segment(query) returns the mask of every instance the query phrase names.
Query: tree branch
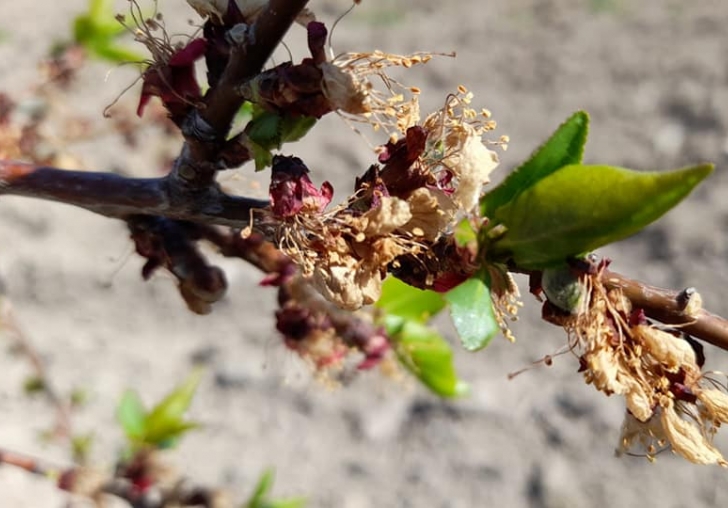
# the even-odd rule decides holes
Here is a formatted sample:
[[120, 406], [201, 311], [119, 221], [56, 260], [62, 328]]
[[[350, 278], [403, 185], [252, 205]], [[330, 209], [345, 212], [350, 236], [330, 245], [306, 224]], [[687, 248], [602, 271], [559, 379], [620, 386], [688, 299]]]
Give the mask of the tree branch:
[[236, 90], [240, 85], [258, 74], [298, 15], [309, 0], [270, 0], [247, 32], [246, 40], [239, 46], [231, 48], [230, 58], [224, 71], [219, 80], [210, 89], [205, 98], [205, 108], [194, 111], [182, 129], [185, 137], [185, 144], [170, 175], [171, 179], [192, 187], [201, 188], [210, 185], [218, 168], [209, 161], [217, 161], [236, 114], [245, 100]]
[[16, 195], [44, 199], [81, 207], [104, 216], [126, 220], [131, 216], [145, 214], [198, 223], [223, 225], [241, 229], [249, 225], [252, 210], [267, 208], [268, 201], [227, 195], [215, 183], [203, 189], [193, 189], [178, 186], [170, 177], [156, 178], [130, 178], [110, 173], [71, 171], [14, 161], [0, 161], [0, 194]]
[[728, 351], [728, 320], [707, 311], [700, 306], [699, 296], [693, 287], [678, 291], [655, 287], [626, 277], [620, 274], [605, 269], [602, 273], [602, 281], [607, 287], [621, 289], [634, 306], [643, 309], [648, 317], [666, 324], [679, 325], [680, 329], [693, 336], [717, 347]]

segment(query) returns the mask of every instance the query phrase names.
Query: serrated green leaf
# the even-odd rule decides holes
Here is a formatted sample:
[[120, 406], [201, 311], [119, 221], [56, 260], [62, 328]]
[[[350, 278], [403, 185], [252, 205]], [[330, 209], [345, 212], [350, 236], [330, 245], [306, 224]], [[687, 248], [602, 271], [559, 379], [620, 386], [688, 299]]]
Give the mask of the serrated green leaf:
[[500, 329], [494, 312], [488, 281], [488, 276], [485, 271], [484, 274], [474, 276], [447, 292], [444, 297], [450, 306], [450, 313], [454, 324], [464, 348], [470, 351], [474, 351], [484, 348], [497, 333]]
[[526, 269], [542, 269], [632, 235], [661, 216], [687, 196], [714, 168], [710, 163], [668, 172], [640, 172], [609, 166], [569, 165], [548, 176], [496, 211], [492, 223], [506, 225], [507, 231], [487, 248], [488, 256], [495, 260], [512, 259], [518, 267]]
[[255, 171], [260, 171], [272, 165], [273, 155], [271, 151], [251, 142], [249, 146], [253, 154], [254, 161], [255, 165]]
[[298, 116], [294, 117], [288, 115], [283, 117], [280, 130], [280, 139], [281, 143], [296, 142], [306, 135], [311, 128], [316, 124], [317, 119], [313, 117], [303, 116]]
[[402, 318], [424, 323], [444, 308], [446, 303], [441, 294], [428, 290], [422, 290], [409, 285], [390, 275], [383, 283], [381, 295], [375, 306], [384, 311], [389, 315], [394, 315]]
[[117, 409], [117, 418], [121, 425], [128, 439], [132, 441], [138, 441], [142, 440], [144, 436], [147, 413], [137, 393], [131, 390], [126, 390], [123, 395]]
[[282, 120], [280, 116], [276, 113], [265, 111], [255, 111], [253, 120], [248, 123], [245, 130], [249, 138], [263, 149], [270, 150], [278, 148], [281, 143], [281, 126]]
[[184, 432], [196, 426], [196, 424], [184, 420], [184, 416], [190, 405], [203, 374], [201, 370], [195, 370], [180, 386], [176, 388], [149, 412], [146, 418], [145, 426], [144, 441], [149, 444], [162, 444], [165, 440], [175, 438]]
[[583, 111], [578, 111], [557, 128], [557, 129], [545, 143], [541, 146], [522, 164], [514, 171], [497, 187], [482, 197], [481, 202], [481, 216], [492, 218], [496, 210], [539, 181], [564, 166], [581, 163], [584, 147], [588, 134], [589, 115]]
[[419, 322], [410, 320], [401, 322], [398, 333], [389, 336], [393, 339], [394, 349], [402, 365], [406, 368], [426, 386], [435, 393], [444, 397], [456, 397], [464, 395], [469, 391], [468, 384], [458, 379], [453, 363], [453, 354], [449, 344], [433, 329]]

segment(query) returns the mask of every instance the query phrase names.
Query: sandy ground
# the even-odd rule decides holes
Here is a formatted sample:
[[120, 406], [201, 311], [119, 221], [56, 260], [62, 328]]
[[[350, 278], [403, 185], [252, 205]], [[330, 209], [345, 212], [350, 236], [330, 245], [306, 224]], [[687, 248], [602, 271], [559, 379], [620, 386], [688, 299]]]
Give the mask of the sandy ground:
[[[613, 457], [623, 412], [621, 400], [606, 398], [581, 382], [574, 359], [561, 356], [551, 368], [535, 369], [508, 382], [506, 375], [559, 348], [566, 341], [560, 330], [538, 321], [539, 307], [526, 296], [515, 345], [498, 338], [486, 351], [473, 355], [458, 351], [457, 368], [474, 387], [471, 398], [443, 403], [413, 383], [394, 382], [373, 374], [361, 375], [348, 386], [332, 390], [311, 379], [307, 368], [279, 343], [271, 313], [274, 292], [256, 287], [260, 275], [240, 263], [223, 261], [232, 289], [210, 317], [188, 314], [167, 276], [143, 283], [123, 225], [79, 210], [31, 200], [3, 197], [0, 201], [0, 274], [21, 325], [45, 360], [51, 378], [62, 393], [81, 387], [90, 396], [86, 406], [74, 413], [74, 430], [96, 435], [92, 456], [98, 464], [111, 464], [123, 441], [114, 419], [114, 408], [124, 388], [136, 388], [148, 402], [155, 400], [188, 373], [194, 360], [204, 359], [208, 370], [191, 414], [205, 426], [185, 440], [173, 460], [197, 481], [225, 486], [242, 499], [265, 466], [277, 467], [276, 493], [308, 495], [311, 507], [351, 508], [582, 507], [714, 507], [728, 505], [728, 479], [724, 470], [690, 465], [670, 454], [660, 455], [655, 465], [641, 459]], [[499, 174], [506, 174], [574, 110], [585, 109], [593, 116], [586, 160], [644, 169], [667, 169], [701, 161], [716, 162], [717, 173], [665, 219], [635, 237], [602, 251], [613, 258], [615, 269], [662, 286], [697, 286], [711, 310], [728, 315], [726, 255], [728, 131], [728, 10], [722, 0], [590, 0], [475, 0], [441, 1], [367, 0], [335, 30], [335, 50], [458, 51], [457, 59], [442, 58], [410, 73], [407, 82], [423, 88], [423, 110], [435, 109], [459, 83], [469, 87], [500, 123], [497, 133], [512, 137]], [[68, 33], [71, 16], [84, 8], [85, 0], [28, 3], [1, 0], [0, 88], [21, 97], [37, 79], [36, 64], [53, 41]], [[22, 383], [30, 371], [26, 361], [0, 349], [0, 446], [64, 463], [68, 456], [61, 447], [43, 444], [37, 435], [53, 424], [53, 412], [45, 401], [23, 396]], [[289, 147], [315, 170], [317, 179], [330, 178], [341, 192], [373, 160], [367, 145], [336, 118], [326, 118], [307, 141]], [[157, 146], [128, 153], [114, 137], [102, 133], [99, 141], [77, 143], [67, 149], [87, 167], [153, 174]], [[61, 103], [103, 125], [101, 110], [132, 78], [119, 70], [106, 79], [107, 65], [93, 65]], [[0, 466], [0, 507], [22, 508], [60, 507], [63, 501], [49, 482]], [[181, 27], [192, 14], [182, 0], [160, 0], [161, 9]], [[348, 2], [328, 0], [311, 4], [329, 24]], [[708, 349], [710, 368], [728, 370], [728, 355]], [[248, 168], [224, 178], [253, 190]], [[298, 45], [304, 33], [296, 28], [289, 43]], [[728, 452], [728, 439], [717, 442]], [[124, 107], [134, 108], [131, 95]]]

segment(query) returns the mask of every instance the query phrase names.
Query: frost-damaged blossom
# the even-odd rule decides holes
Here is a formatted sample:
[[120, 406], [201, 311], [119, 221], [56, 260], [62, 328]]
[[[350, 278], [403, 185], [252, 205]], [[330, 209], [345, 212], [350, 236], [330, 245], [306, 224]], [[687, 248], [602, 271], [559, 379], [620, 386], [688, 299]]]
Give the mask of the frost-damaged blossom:
[[161, 13], [157, 13], [148, 19], [143, 16], [136, 2], [132, 2], [131, 15], [134, 27], [126, 25], [123, 15], [116, 18], [132, 32], [136, 40], [146, 46], [152, 57], [142, 75], [143, 86], [137, 110], [137, 114], [141, 117], [147, 104], [152, 97], [159, 97], [167, 110], [171, 119], [178, 124], [184, 119], [190, 109], [198, 105], [203, 97], [195, 75], [195, 62], [204, 56], [207, 46], [207, 40], [200, 38], [194, 39], [188, 38], [175, 42], [167, 33]]
[[544, 317], [568, 331], [571, 350], [579, 356], [580, 368], [586, 382], [607, 395], [620, 395], [624, 397], [627, 409], [617, 453], [634, 454], [637, 449], [652, 460], [659, 451], [669, 447], [677, 454], [694, 463], [728, 465], [722, 454], [713, 446], [712, 439], [718, 427], [728, 421], [728, 394], [702, 371], [702, 351], [697, 343], [679, 331], [661, 328], [648, 322], [639, 309], [633, 309], [629, 300], [617, 289], [608, 289], [602, 284], [598, 273], [582, 275], [584, 298], [576, 312], [567, 313], [545, 304]]
[[[379, 165], [374, 165], [357, 181], [356, 192], [344, 204], [327, 211], [323, 210], [332, 194], [326, 183], [320, 190], [313, 186], [304, 171], [289, 172], [293, 158], [276, 157], [273, 169], [273, 179], [270, 190], [273, 212], [282, 222], [279, 235], [281, 248], [296, 261], [318, 290], [329, 300], [346, 309], [357, 309], [378, 300], [386, 274], [401, 265], [402, 257], [414, 258], [417, 265], [432, 267], [419, 276], [427, 287], [439, 287], [445, 279], [452, 280], [454, 285], [466, 279], [476, 268], [474, 261], [475, 253], [461, 252], [455, 247], [448, 250], [456, 259], [454, 263], [444, 262], [432, 248], [444, 239], [446, 244], [456, 220], [473, 212], [483, 185], [488, 182], [488, 175], [497, 163], [497, 155], [483, 145], [482, 134], [495, 126], [485, 113], [477, 114], [466, 106], [471, 96], [463, 91], [450, 97], [443, 109], [429, 116], [421, 125], [415, 124], [407, 126], [401, 139], [394, 137], [379, 150]], [[513, 284], [503, 284], [502, 302], [509, 310]], [[410, 110], [405, 108], [403, 115], [408, 116]], [[407, 117], [409, 123], [416, 117]]]
[[346, 53], [331, 60], [318, 64], [323, 74], [322, 83], [323, 92], [334, 109], [346, 114], [349, 120], [370, 124], [376, 131], [382, 129], [386, 132], [404, 132], [420, 120], [418, 97], [420, 90], [416, 87], [406, 87], [389, 76], [386, 72], [393, 67], [409, 68], [415, 65], [427, 63], [432, 59], [433, 53], [418, 53], [410, 55], [398, 55], [375, 51], [370, 53]]
[[360, 370], [367, 370], [379, 365], [386, 365], [391, 349], [390, 342], [383, 329], [374, 325], [370, 315], [352, 313], [341, 310], [322, 298], [301, 276], [295, 276], [280, 285], [278, 300], [280, 308], [276, 313], [276, 327], [284, 337], [286, 345], [306, 360], [322, 375], [333, 369], [343, 369], [352, 352], [359, 352], [356, 368]]
[[[499, 161], [496, 153], [485, 146], [482, 136], [496, 127], [496, 123], [490, 119], [491, 113], [485, 109], [478, 111], [470, 107], [473, 95], [461, 86], [457, 95], [450, 95], [443, 108], [425, 119], [423, 126], [428, 132], [428, 163], [433, 166], [433, 172], [439, 173], [439, 182], [447, 182], [443, 187], [451, 189], [450, 196], [458, 210], [469, 212], [475, 209], [482, 193], [483, 186], [489, 182], [489, 175], [497, 166]], [[498, 143], [506, 147], [507, 137], [502, 137]]]

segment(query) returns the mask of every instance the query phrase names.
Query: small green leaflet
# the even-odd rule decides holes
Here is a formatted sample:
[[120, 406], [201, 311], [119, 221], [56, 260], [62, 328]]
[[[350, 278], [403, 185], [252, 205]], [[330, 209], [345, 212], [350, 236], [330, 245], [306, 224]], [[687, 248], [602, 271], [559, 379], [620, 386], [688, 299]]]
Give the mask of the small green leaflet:
[[406, 368], [434, 393], [443, 397], [456, 397], [466, 395], [469, 391], [468, 384], [458, 379], [453, 363], [453, 355], [451, 347], [443, 337], [432, 328], [413, 320], [404, 320], [395, 316], [391, 316], [384, 322], [389, 334], [389, 328], [397, 331], [391, 334], [395, 351], [402, 365]]
[[202, 370], [195, 370], [188, 379], [170, 393], [157, 405], [147, 412], [137, 394], [132, 391], [125, 392], [117, 410], [117, 417], [133, 447], [144, 446], [150, 446], [160, 448], [171, 447], [184, 432], [197, 427], [196, 423], [185, 420], [184, 416], [188, 409], [202, 376]]
[[496, 210], [539, 181], [564, 166], [581, 163], [584, 147], [588, 135], [589, 115], [583, 111], [577, 111], [558, 128], [551, 137], [497, 187], [481, 198], [481, 216], [491, 218]]
[[494, 224], [503, 224], [507, 229], [504, 235], [493, 241], [487, 248], [488, 258], [496, 260], [512, 259], [520, 269], [541, 269], [559, 264], [568, 258], [577, 256], [632, 235], [660, 217], [687, 196], [714, 169], [710, 163], [696, 166], [667, 172], [639, 172], [622, 168], [600, 165], [568, 165], [551, 174], [520, 194], [506, 205], [500, 207], [492, 218]]
[[409, 285], [394, 277], [390, 276], [383, 283], [381, 296], [375, 305], [386, 313], [419, 322], [424, 323], [443, 309], [446, 303], [441, 294], [433, 291], [419, 289]]
[[106, 0], [90, 0], [87, 12], [76, 17], [74, 21], [74, 40], [95, 57], [118, 63], [135, 62], [143, 62], [144, 56], [137, 53], [118, 44], [118, 39], [128, 33], [125, 27], [116, 20], [113, 2]]
[[487, 346], [500, 329], [494, 311], [490, 292], [488, 272], [484, 271], [482, 273], [474, 276], [447, 292], [444, 297], [450, 305], [450, 313], [454, 324], [464, 348], [470, 351], [476, 351]]
[[117, 417], [128, 439], [133, 442], [138, 442], [143, 440], [145, 432], [146, 416], [146, 411], [137, 393], [131, 390], [126, 390], [122, 398], [117, 409]]
[[271, 489], [274, 481], [274, 473], [273, 469], [267, 469], [261, 476], [257, 483], [254, 491], [249, 500], [244, 504], [243, 508], [303, 508], [307, 502], [302, 498], [293, 498], [277, 500], [272, 500], [267, 497]]
[[299, 141], [314, 126], [317, 120], [313, 117], [301, 116], [282, 116], [278, 113], [264, 110], [258, 106], [253, 106], [251, 119], [244, 130], [250, 139], [257, 171], [261, 170], [270, 165], [273, 157], [271, 151], [279, 148], [285, 143]]
[[384, 281], [382, 294], [376, 305], [383, 315], [380, 318], [391, 341], [400, 363], [434, 393], [443, 397], [454, 397], [464, 395], [468, 389], [467, 384], [459, 380], [453, 364], [453, 353], [447, 341], [433, 329], [427, 326], [426, 322], [445, 307], [446, 303], [442, 295], [433, 291], [424, 291], [413, 287], [391, 276]]

